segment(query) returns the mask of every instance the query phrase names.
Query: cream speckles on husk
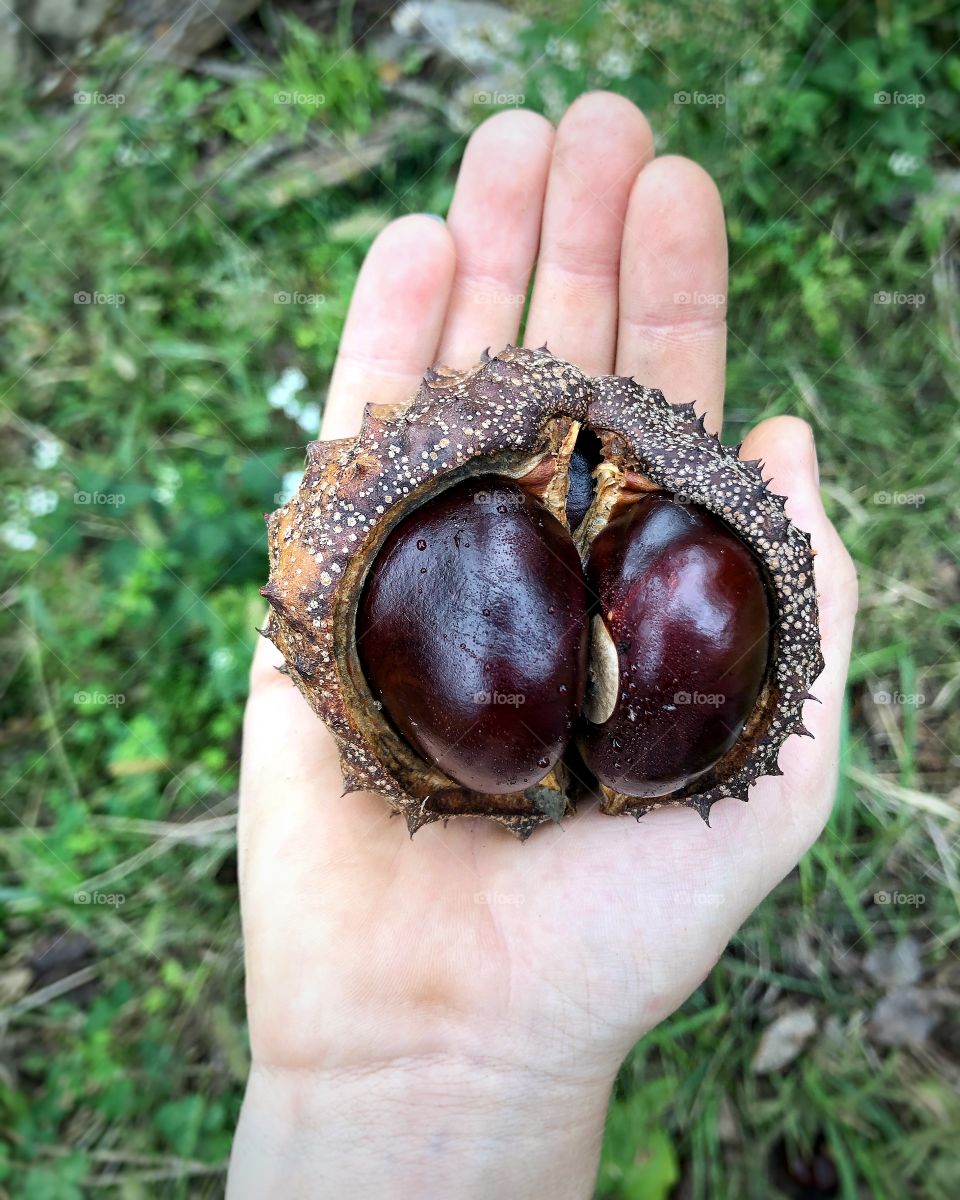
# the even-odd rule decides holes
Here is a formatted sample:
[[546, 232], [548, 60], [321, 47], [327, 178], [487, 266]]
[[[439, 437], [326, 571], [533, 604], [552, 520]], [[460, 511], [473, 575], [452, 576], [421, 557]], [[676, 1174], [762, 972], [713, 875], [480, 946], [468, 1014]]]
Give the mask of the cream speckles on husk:
[[[592, 379], [547, 351], [509, 347], [466, 371], [430, 369], [409, 405], [367, 406], [357, 438], [312, 443], [298, 495], [268, 518], [271, 577], [262, 591], [272, 607], [264, 634], [282, 651], [289, 677], [329, 728], [339, 746], [345, 791], [376, 791], [406, 820], [412, 834], [423, 823], [459, 815], [486, 816], [525, 838], [543, 821], [572, 813], [577, 801], [596, 796], [604, 813], [640, 815], [667, 804], [694, 808], [706, 819], [713, 803], [726, 795], [746, 800], [749, 788], [761, 775], [779, 775], [778, 753], [789, 734], [807, 734], [800, 715], [809, 688], [823, 668], [810, 538], [785, 516], [783, 498], [768, 491], [757, 462], [741, 461], [736, 451], [706, 433], [692, 406], [673, 406], [657, 391], [616, 375]], [[598, 436], [602, 450], [587, 514], [572, 535], [583, 556], [599, 530], [645, 493], [662, 491], [719, 517], [762, 564], [770, 612], [769, 654], [761, 687], [736, 742], [714, 765], [685, 786], [656, 798], [627, 795], [591, 777], [580, 760], [564, 754], [536, 784], [516, 792], [482, 792], [461, 786], [402, 738], [366, 679], [357, 648], [358, 607], [368, 574], [387, 536], [416, 508], [471, 476], [494, 475], [514, 481], [564, 524], [570, 459], [582, 428]], [[595, 663], [590, 691], [602, 686]]]

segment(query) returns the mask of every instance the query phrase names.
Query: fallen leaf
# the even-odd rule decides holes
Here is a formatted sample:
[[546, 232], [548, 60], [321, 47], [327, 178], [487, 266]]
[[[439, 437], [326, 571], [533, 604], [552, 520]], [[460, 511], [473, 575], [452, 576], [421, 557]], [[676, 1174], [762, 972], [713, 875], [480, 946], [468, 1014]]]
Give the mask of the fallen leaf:
[[796, 1059], [817, 1028], [817, 1018], [813, 1010], [809, 1008], [788, 1010], [778, 1017], [764, 1030], [751, 1064], [751, 1070], [756, 1074], [768, 1074], [782, 1069]]
[[0, 972], [0, 1006], [6, 1007], [19, 999], [28, 992], [33, 977], [31, 969], [21, 966]]
[[904, 987], [918, 982], [922, 974], [922, 967], [919, 941], [909, 935], [897, 941], [881, 944], [867, 954], [863, 962], [865, 970], [876, 983], [886, 988]]
[[878, 1003], [869, 1022], [868, 1031], [873, 1040], [885, 1046], [911, 1046], [917, 1048], [924, 1046], [938, 1021], [938, 1005], [923, 989], [915, 987], [900, 987], [891, 991]]

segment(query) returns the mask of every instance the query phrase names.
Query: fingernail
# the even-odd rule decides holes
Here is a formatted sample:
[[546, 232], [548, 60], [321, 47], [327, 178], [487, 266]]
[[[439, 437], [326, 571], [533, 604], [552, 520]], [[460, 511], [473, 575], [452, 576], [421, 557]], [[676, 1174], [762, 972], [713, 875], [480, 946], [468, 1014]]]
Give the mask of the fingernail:
[[445, 219], [442, 215], [427, 212], [423, 212], [419, 214], [434, 220], [442, 224], [446, 224]]

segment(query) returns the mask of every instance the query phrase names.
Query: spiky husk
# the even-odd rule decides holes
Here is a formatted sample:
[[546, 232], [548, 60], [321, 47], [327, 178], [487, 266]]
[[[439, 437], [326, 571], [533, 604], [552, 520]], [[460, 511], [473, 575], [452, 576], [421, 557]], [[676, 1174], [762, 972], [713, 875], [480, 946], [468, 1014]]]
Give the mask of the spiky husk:
[[579, 427], [585, 423], [601, 437], [608, 459], [600, 469], [594, 504], [578, 535], [582, 543], [639, 487], [661, 488], [707, 508], [729, 524], [765, 565], [774, 615], [774, 640], [765, 686], [737, 746], [693, 786], [651, 803], [598, 788], [602, 812], [641, 814], [666, 804], [690, 806], [707, 819], [711, 805], [725, 795], [744, 799], [758, 776], [776, 774], [779, 749], [790, 733], [807, 734], [800, 714], [810, 686], [823, 668], [810, 539], [784, 516], [784, 499], [769, 491], [757, 462], [741, 461], [736, 450], [707, 434], [692, 405], [672, 406], [659, 393], [620, 376], [591, 379], [547, 351], [509, 347], [467, 371], [429, 370], [409, 405], [367, 406], [358, 437], [310, 444], [306, 472], [296, 496], [268, 518], [271, 573], [263, 593], [272, 606], [265, 633], [283, 653], [289, 676], [333, 734], [339, 748], [345, 791], [375, 791], [406, 818], [411, 833], [427, 822], [462, 815], [490, 817], [523, 838], [545, 820], [561, 818], [593, 787], [562, 763], [535, 787], [521, 793], [490, 795], [466, 791], [416, 755], [386, 721], [363, 676], [356, 649], [356, 612], [365, 577], [388, 533], [416, 506], [471, 474], [501, 474], [520, 480], [563, 521], [567, 465]]

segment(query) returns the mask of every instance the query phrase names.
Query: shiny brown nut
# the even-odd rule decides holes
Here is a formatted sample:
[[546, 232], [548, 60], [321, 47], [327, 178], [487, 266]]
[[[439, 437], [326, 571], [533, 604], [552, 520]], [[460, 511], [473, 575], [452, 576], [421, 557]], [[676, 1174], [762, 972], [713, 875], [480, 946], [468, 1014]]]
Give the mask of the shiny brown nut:
[[590, 547], [586, 574], [598, 600], [593, 642], [597, 691], [581, 740], [581, 754], [597, 778], [615, 791], [638, 798], [659, 798], [686, 786], [716, 764], [733, 747], [755, 705], [766, 673], [769, 642], [769, 619], [765, 585], [757, 559], [714, 515], [662, 493], [646, 494], [603, 528]]
[[418, 508], [395, 527], [375, 559], [361, 601], [357, 623], [357, 646], [367, 679], [393, 725], [422, 756], [463, 787], [479, 792], [519, 792], [536, 784], [554, 768], [569, 743], [582, 704], [586, 677], [588, 632], [586, 587], [575, 545], [561, 523], [539, 501], [506, 478], [492, 476], [466, 480]]

